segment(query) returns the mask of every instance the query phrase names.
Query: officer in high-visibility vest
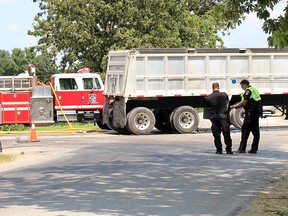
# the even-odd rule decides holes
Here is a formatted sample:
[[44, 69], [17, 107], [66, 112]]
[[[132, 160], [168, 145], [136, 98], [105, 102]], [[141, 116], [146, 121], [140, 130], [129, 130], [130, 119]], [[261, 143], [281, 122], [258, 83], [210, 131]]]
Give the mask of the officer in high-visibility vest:
[[254, 87], [250, 85], [249, 81], [244, 79], [240, 83], [241, 87], [244, 91], [244, 92], [241, 96], [241, 102], [237, 104], [232, 106], [232, 108], [237, 108], [235, 109], [242, 107], [245, 109], [245, 115], [243, 124], [241, 130], [241, 140], [238, 151], [235, 152], [237, 153], [246, 153], [247, 141], [251, 131], [254, 137], [251, 147], [251, 149], [247, 153], [256, 154], [256, 152], [257, 154], [260, 137], [259, 122], [259, 118], [262, 114], [261, 98], [258, 90]]

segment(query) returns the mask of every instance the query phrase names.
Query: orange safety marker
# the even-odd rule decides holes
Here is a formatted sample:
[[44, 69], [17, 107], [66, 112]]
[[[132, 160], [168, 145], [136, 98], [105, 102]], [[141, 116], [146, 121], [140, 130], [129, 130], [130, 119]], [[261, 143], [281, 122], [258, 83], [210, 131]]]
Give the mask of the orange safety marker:
[[30, 142], [38, 142], [41, 141], [37, 139], [36, 130], [35, 124], [33, 123], [32, 122], [30, 137]]

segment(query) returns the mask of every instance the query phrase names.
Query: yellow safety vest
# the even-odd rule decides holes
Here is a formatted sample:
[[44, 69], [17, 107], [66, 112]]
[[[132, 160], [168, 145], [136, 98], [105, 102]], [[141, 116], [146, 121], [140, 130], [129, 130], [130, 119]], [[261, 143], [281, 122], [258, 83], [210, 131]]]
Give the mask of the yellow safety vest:
[[[251, 86], [246, 89], [249, 89], [251, 91], [251, 95], [250, 99], [252, 98], [256, 101], [260, 101], [261, 99], [260, 93], [259, 92], [255, 87]], [[244, 95], [246, 91], [245, 89], [244, 93], [241, 94], [241, 101], [245, 100], [244, 99]]]

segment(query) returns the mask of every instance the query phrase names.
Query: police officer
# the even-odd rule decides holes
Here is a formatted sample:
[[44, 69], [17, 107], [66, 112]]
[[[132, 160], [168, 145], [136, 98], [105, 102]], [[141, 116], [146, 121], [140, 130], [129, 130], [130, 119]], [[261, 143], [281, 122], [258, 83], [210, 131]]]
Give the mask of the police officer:
[[219, 83], [215, 82], [212, 86], [213, 93], [207, 96], [206, 100], [207, 106], [210, 110], [210, 120], [212, 124], [211, 129], [212, 129], [212, 133], [214, 137], [214, 142], [216, 149], [216, 154], [222, 154], [221, 132], [222, 132], [224, 137], [224, 141], [226, 145], [226, 153], [229, 154], [233, 154], [232, 149], [232, 142], [230, 134], [230, 124], [228, 120], [228, 106], [229, 100], [227, 94], [224, 92], [220, 92], [219, 89]]
[[251, 147], [251, 150], [248, 151], [248, 153], [256, 154], [258, 150], [259, 141], [260, 139], [259, 122], [259, 118], [262, 113], [261, 98], [259, 93], [257, 89], [254, 87], [250, 85], [249, 81], [244, 79], [240, 83], [241, 87], [244, 91], [244, 92], [241, 96], [241, 102], [237, 104], [232, 106], [232, 108], [237, 108], [235, 109], [242, 107], [245, 109], [245, 115], [243, 124], [241, 130], [241, 140], [239, 148], [237, 152], [238, 153], [246, 153], [247, 141], [251, 131], [254, 137], [253, 140]]

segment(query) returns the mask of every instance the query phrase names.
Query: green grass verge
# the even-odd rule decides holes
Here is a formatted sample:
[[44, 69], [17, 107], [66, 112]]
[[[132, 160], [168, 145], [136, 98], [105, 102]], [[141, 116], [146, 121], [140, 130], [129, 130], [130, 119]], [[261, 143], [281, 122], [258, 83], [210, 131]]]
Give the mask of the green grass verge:
[[[95, 130], [100, 128], [96, 125], [94, 127], [94, 123], [89, 123], [73, 122], [69, 125], [65, 122], [59, 122], [61, 123], [56, 123], [49, 125], [36, 125], [37, 132], [38, 131], [51, 131], [76, 129], [91, 130]], [[1, 126], [0, 131], [5, 131], [9, 132], [10, 131], [27, 131], [27, 132], [31, 130], [31, 126], [30, 125], [26, 125], [20, 124], [19, 125], [15, 124], [16, 125], [2, 125], [2, 128]], [[72, 128], [70, 126], [71, 124]]]
[[0, 164], [3, 163], [14, 161], [16, 159], [15, 155], [7, 154], [0, 154]]
[[288, 210], [285, 210], [281, 211], [276, 211], [275, 214], [281, 216], [288, 216]]
[[[52, 125], [37, 125], [37, 131], [47, 131], [64, 130], [75, 129], [92, 130], [99, 129], [99, 128], [96, 124], [94, 127], [94, 123], [89, 123], [73, 122], [68, 125], [68, 124], [64, 122], [59, 122], [61, 123], [55, 123]], [[30, 130], [30, 127], [27, 129]], [[71, 124], [72, 128], [70, 126]]]

